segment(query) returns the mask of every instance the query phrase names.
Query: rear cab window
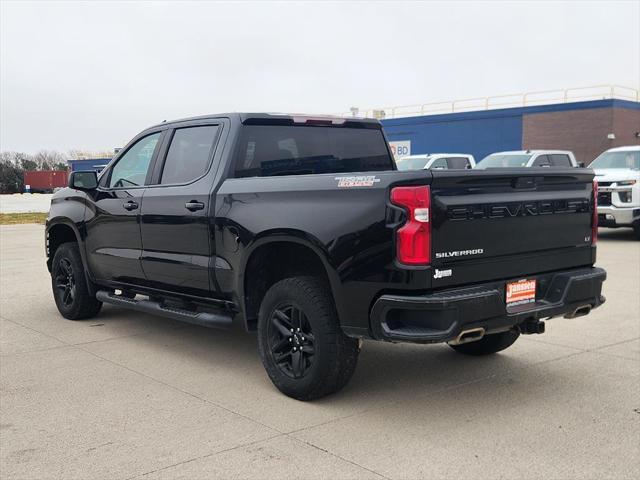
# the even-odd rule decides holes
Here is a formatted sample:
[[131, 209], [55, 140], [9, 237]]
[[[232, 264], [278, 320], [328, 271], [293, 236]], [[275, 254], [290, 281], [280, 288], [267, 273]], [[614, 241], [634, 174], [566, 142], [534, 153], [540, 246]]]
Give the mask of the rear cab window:
[[448, 168], [447, 163], [447, 159], [445, 158], [438, 158], [431, 164], [430, 169], [446, 169]]
[[449, 169], [468, 169], [472, 168], [469, 158], [465, 157], [447, 157], [447, 164]]
[[534, 161], [532, 165], [534, 167], [547, 167], [551, 166], [551, 163], [548, 155], [544, 154], [546, 155], [539, 155]]
[[479, 162], [475, 167], [479, 169], [488, 168], [501, 168], [522, 167], [526, 167], [532, 156], [531, 154], [521, 154], [498, 153], [494, 154], [490, 154]]
[[549, 156], [551, 160], [551, 165], [555, 167], [571, 167], [573, 166], [569, 157], [567, 154], [551, 154]]
[[321, 126], [272, 125], [244, 125], [236, 148], [235, 161], [235, 178], [332, 173], [344, 173], [394, 170], [394, 164], [381, 129], [377, 128], [368, 128]]
[[396, 163], [397, 168], [401, 171], [412, 170], [419, 170], [424, 169], [427, 163], [428, 158], [424, 157], [419, 157], [415, 158], [409, 157], [405, 157], [399, 159]]

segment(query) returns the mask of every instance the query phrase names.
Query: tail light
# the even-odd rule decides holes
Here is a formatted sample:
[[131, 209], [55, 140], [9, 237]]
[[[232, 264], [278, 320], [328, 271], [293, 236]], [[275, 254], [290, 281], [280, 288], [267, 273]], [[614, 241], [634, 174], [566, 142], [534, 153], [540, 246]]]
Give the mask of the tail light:
[[593, 179], [593, 202], [592, 223], [592, 227], [591, 244], [595, 245], [597, 241], [598, 229], [598, 214], [597, 210], [598, 188], [598, 184], [596, 179]]
[[407, 213], [407, 219], [404, 225], [398, 229], [396, 239], [397, 258], [400, 263], [408, 265], [428, 265], [431, 260], [431, 238], [430, 205], [431, 199], [429, 186], [410, 186], [405, 187], [396, 187], [391, 190], [391, 201], [395, 204], [404, 208]]

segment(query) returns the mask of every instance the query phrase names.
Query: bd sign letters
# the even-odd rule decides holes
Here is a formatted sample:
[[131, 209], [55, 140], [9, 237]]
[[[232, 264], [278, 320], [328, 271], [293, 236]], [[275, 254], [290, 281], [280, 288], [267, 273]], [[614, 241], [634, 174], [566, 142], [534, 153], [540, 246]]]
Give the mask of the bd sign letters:
[[407, 140], [405, 141], [390, 141], [389, 144], [392, 151], [393, 155], [396, 160], [401, 157], [411, 155], [411, 141]]

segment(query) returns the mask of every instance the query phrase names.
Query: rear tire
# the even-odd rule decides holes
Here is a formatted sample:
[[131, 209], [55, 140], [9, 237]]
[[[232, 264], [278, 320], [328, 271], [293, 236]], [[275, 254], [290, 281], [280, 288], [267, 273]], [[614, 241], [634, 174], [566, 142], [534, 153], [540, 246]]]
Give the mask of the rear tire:
[[337, 392], [345, 386], [355, 371], [359, 350], [358, 341], [345, 335], [341, 330], [332, 297], [325, 283], [314, 277], [293, 277], [277, 282], [267, 292], [261, 304], [258, 322], [258, 341], [260, 357], [273, 384], [285, 395], [300, 400], [313, 400]]
[[520, 335], [520, 333], [514, 330], [486, 335], [480, 340], [468, 343], [457, 345], [449, 345], [457, 352], [468, 355], [479, 356], [493, 354], [503, 350], [513, 345]]
[[91, 318], [98, 314], [102, 306], [102, 302], [96, 300], [95, 296], [90, 295], [83, 264], [78, 245], [75, 241], [62, 244], [58, 247], [53, 258], [51, 275], [53, 295], [58, 309], [62, 316], [70, 320], [77, 320]]

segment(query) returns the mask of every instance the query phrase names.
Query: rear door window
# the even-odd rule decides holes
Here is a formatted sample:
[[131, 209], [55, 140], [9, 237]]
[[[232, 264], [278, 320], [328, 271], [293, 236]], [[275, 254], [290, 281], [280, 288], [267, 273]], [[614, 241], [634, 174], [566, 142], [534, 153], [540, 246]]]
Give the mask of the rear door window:
[[551, 154], [550, 156], [551, 160], [551, 164], [556, 167], [572, 167], [572, 164], [568, 155], [564, 154]]
[[338, 127], [263, 125], [245, 125], [242, 129], [236, 152], [235, 177], [274, 176], [329, 173], [382, 171], [393, 170], [393, 163], [381, 129]]
[[167, 153], [161, 176], [160, 184], [181, 184], [188, 183], [204, 175], [208, 169], [219, 127], [218, 125], [209, 125], [176, 129]]

